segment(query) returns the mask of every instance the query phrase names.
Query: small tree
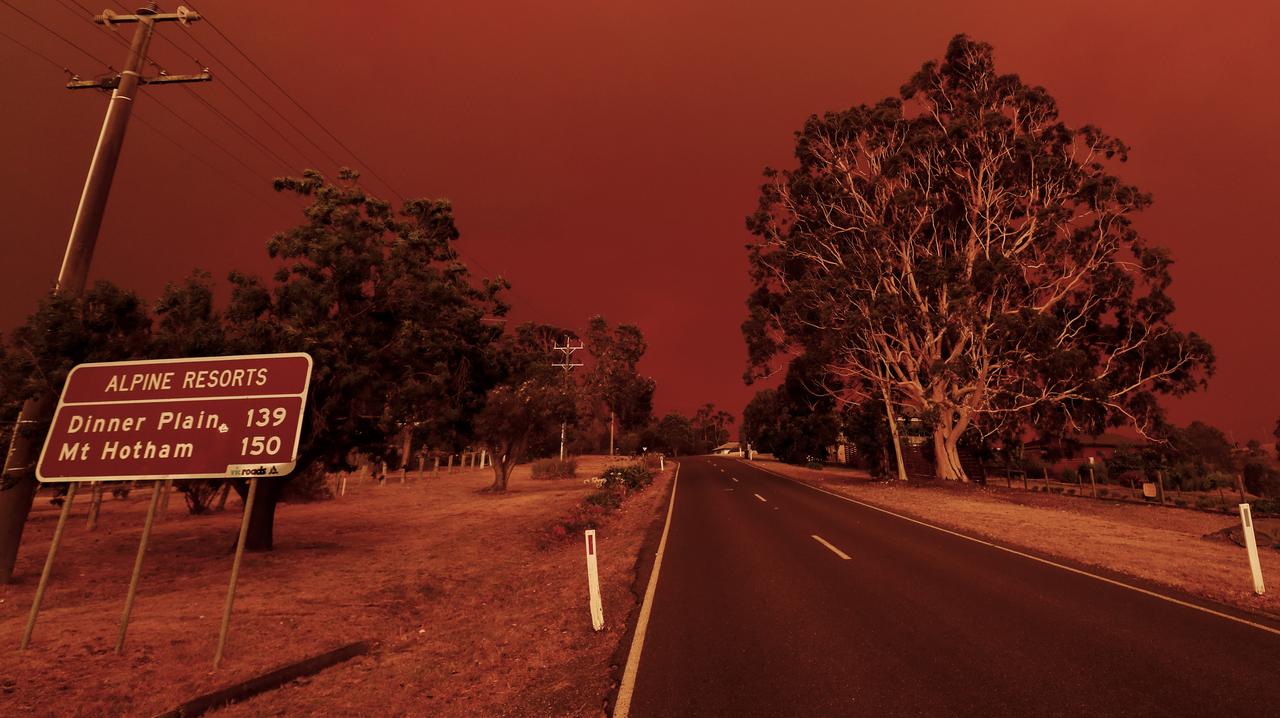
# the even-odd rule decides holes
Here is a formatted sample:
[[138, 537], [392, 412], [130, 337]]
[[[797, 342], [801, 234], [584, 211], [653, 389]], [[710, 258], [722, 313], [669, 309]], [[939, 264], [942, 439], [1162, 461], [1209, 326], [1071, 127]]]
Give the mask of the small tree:
[[634, 325], [622, 324], [611, 330], [603, 316], [597, 315], [590, 318], [584, 338], [585, 347], [595, 361], [586, 378], [587, 395], [594, 405], [603, 406], [610, 416], [600, 418], [606, 422], [613, 418], [621, 431], [630, 431], [644, 426], [652, 420], [652, 400], [655, 388], [653, 379], [638, 374], [638, 364], [647, 349], [641, 330]]
[[488, 372], [500, 382], [487, 396], [483, 408], [476, 418], [476, 432], [493, 456], [494, 483], [486, 490], [494, 492], [506, 492], [511, 473], [517, 463], [526, 459], [532, 441], [576, 420], [576, 390], [559, 369], [552, 366], [552, 353], [557, 341], [572, 333], [549, 325], [525, 323], [492, 347], [488, 360]]

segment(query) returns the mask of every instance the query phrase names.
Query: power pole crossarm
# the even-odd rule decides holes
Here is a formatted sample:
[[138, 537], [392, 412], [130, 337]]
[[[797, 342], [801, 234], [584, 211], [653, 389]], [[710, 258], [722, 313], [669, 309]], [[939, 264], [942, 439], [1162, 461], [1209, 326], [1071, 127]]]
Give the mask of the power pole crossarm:
[[[138, 84], [145, 85], [203, 82], [212, 81], [212, 74], [206, 70], [200, 73], [194, 74], [176, 75], [162, 74], [155, 77], [138, 77]], [[87, 80], [73, 79], [66, 84], [66, 89], [90, 89], [113, 90], [119, 87], [122, 75], [116, 75], [96, 80]]]

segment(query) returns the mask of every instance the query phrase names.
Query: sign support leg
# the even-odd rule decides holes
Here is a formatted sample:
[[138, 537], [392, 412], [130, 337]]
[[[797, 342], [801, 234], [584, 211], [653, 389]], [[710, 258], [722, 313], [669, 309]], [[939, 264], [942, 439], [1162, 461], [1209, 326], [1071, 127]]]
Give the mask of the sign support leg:
[[121, 619], [115, 650], [116, 655], [120, 655], [122, 651], [144, 559], [154, 521], [159, 498], [159, 492], [153, 490], [133, 569], [133, 571]]
[[228, 590], [226, 598], [216, 651], [213, 664], [215, 669], [219, 667], [228, 633], [239, 570], [246, 540], [246, 536], [258, 484], [258, 477], [251, 477], [244, 508], [241, 526], [236, 548]]
[[94, 531], [97, 529], [98, 518], [102, 501], [104, 490], [102, 482], [91, 482], [91, 496], [88, 514], [87, 530]]
[[72, 482], [68, 486], [64, 501], [34, 598], [26, 626], [20, 644], [20, 649], [24, 650], [28, 647], [46, 588], [51, 574], [52, 568], [78, 484], [78, 482]]

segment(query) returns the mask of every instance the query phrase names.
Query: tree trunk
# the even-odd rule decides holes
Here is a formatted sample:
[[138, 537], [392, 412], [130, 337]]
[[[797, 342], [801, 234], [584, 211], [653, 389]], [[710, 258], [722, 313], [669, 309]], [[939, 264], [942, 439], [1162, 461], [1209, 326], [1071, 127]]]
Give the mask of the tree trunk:
[[934, 431], [935, 476], [940, 479], [965, 482], [969, 481], [959, 460], [956, 441], [957, 442], [960, 432], [939, 425]]
[[54, 394], [45, 394], [37, 399], [28, 399], [23, 405], [14, 428], [0, 477], [0, 486], [13, 482], [7, 490], [0, 490], [0, 584], [11, 580], [23, 532], [40, 483], [34, 477], [34, 467], [39, 455], [43, 436], [24, 430], [24, 424], [50, 421], [57, 398]]
[[505, 456], [502, 461], [496, 461], [491, 465], [495, 476], [493, 484], [490, 485], [487, 490], [491, 492], [506, 492], [509, 478], [512, 467]]
[[[888, 387], [882, 384], [881, 389], [895, 457], [896, 461], [897, 479], [903, 481], [907, 481], [907, 476], [901, 448], [900, 438], [895, 416], [893, 411]], [[886, 465], [886, 474], [888, 468]]]
[[39, 486], [34, 476], [28, 475], [18, 480], [13, 487], [0, 492], [0, 579], [0, 583], [6, 583], [11, 580], [24, 528]]
[[[258, 486], [246, 534], [245, 550], [250, 551], [269, 551], [273, 549], [274, 520], [276, 508], [284, 486], [284, 479], [259, 479]], [[237, 493], [244, 502], [247, 498], [247, 482], [237, 480], [234, 484]]]

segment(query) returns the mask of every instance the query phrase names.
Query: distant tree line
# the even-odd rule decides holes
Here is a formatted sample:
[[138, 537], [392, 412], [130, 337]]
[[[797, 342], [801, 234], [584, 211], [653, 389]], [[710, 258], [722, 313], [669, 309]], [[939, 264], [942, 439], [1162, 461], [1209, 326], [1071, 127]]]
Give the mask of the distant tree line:
[[[573, 449], [601, 451], [608, 443], [610, 417], [621, 446], [628, 451], [652, 424], [653, 379], [639, 375], [638, 363], [647, 349], [640, 328], [592, 317], [582, 332], [536, 323], [507, 327], [506, 280], [474, 278], [454, 247], [459, 235], [449, 201], [412, 199], [397, 209], [361, 188], [356, 172], [343, 170], [333, 182], [314, 171], [275, 180], [275, 189], [307, 199], [303, 222], [270, 238], [265, 249], [277, 268], [269, 280], [234, 271], [229, 277], [229, 300], [220, 308], [214, 278], [198, 269], [182, 281], [170, 283], [150, 306], [134, 293], [102, 280], [77, 297], [50, 292], [27, 321], [0, 342], [0, 418], [0, 438], [8, 445], [21, 404], [32, 397], [59, 394], [71, 368], [81, 362], [307, 351], [315, 363], [295, 473], [286, 480], [261, 482], [250, 521], [247, 547], [263, 551], [272, 548], [275, 510], [287, 487], [312, 487], [326, 472], [354, 470], [357, 456], [395, 467], [408, 466], [413, 457], [402, 455], [405, 444], [451, 453], [466, 447], [484, 447], [495, 457], [493, 491], [504, 491], [514, 463], [557, 453], [561, 424], [573, 435]], [[35, 494], [34, 467], [14, 467], [0, 482], [0, 522], [24, 524]], [[553, 343], [580, 336], [586, 345], [587, 370], [569, 377], [553, 367]], [[0, 577], [9, 578], [17, 548], [0, 545]], [[181, 482], [180, 490], [208, 495], [205, 482]], [[47, 424], [20, 427], [42, 443]], [[238, 480], [231, 483], [243, 497], [247, 484]]]

